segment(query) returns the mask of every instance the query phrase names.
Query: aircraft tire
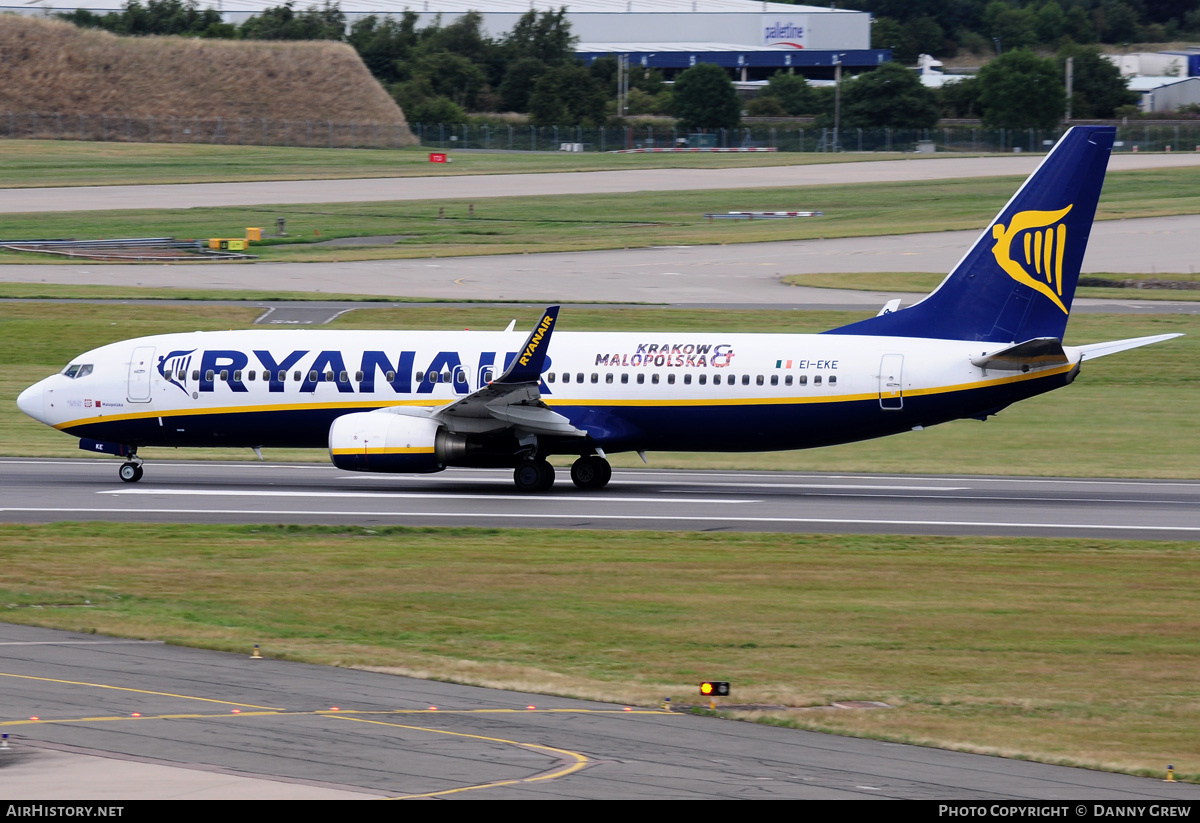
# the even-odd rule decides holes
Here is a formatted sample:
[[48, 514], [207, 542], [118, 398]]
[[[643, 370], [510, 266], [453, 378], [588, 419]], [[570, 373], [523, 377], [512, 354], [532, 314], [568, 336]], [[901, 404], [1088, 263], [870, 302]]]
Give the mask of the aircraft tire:
[[522, 462], [514, 469], [514, 482], [518, 491], [530, 493], [543, 492], [549, 489], [553, 484], [555, 476], [553, 467], [546, 460], [527, 460]]
[[612, 470], [607, 460], [595, 455], [589, 455], [579, 458], [571, 467], [571, 478], [576, 487], [585, 490], [598, 490], [604, 488], [611, 478]]
[[119, 476], [123, 482], [133, 483], [138, 482], [142, 477], [144, 472], [142, 466], [131, 461], [122, 464], [119, 470]]

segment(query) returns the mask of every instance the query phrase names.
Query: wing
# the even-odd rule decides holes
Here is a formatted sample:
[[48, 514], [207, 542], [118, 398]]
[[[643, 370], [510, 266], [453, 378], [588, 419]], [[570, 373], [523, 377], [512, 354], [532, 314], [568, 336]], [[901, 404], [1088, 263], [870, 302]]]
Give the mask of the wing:
[[531, 434], [563, 436], [586, 436], [586, 432], [573, 426], [567, 418], [551, 410], [541, 401], [539, 388], [545, 357], [560, 307], [549, 306], [517, 355], [503, 374], [486, 386], [431, 413], [451, 431], [468, 432], [485, 432], [511, 427]]

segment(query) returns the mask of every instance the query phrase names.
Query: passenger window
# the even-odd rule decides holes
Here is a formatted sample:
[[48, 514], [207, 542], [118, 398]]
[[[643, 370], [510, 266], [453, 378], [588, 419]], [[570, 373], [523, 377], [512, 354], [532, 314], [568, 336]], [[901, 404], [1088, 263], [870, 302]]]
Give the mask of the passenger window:
[[837, 381], [837, 376], [835, 375], [831, 375], [828, 380], [829, 385], [835, 385]]
[[591, 376], [591, 383], [595, 384], [598, 383], [598, 373], [592, 373]]
[[234, 382], [241, 382], [242, 374], [241, 370], [235, 370], [233, 373], [233, 378]]
[[452, 383], [452, 376], [450, 372], [446, 372], [441, 374], [441, 382], [446, 383]]
[[699, 385], [705, 385], [707, 380], [707, 374], [700, 374], [698, 377], [698, 381]]
[[612, 373], [606, 373], [605, 380], [606, 384], [612, 384], [614, 381], [614, 377]]
[[326, 382], [334, 382], [335, 377], [334, 372], [330, 371], [325, 374], [325, 378], [324, 378]]
[[385, 378], [388, 383], [394, 382], [396, 377], [396, 373], [394, 371], [390, 371], [385, 374]]
[[815, 375], [813, 381], [814, 385], [821, 385], [822, 381], [822, 376], [820, 375]]
[[716, 373], [713, 377], [713, 385], [721, 385], [721, 375]]
[[692, 374], [685, 374], [683, 378], [683, 383], [686, 385], [690, 385], [692, 381]]
[[582, 383], [585, 381], [585, 377], [584, 373], [576, 373], [576, 383]]
[[361, 371], [356, 371], [355, 376], [355, 382], [359, 383], [363, 382], [364, 378], [364, 373]]
[[424, 379], [425, 373], [421, 371], [417, 371], [415, 376], [416, 382], [421, 383]]
[[210, 369], [206, 371], [205, 376], [205, 380], [208, 382], [212, 382], [215, 377], [214, 371]]
[[652, 376], [652, 383], [654, 384], [658, 384], [659, 382], [659, 374], [655, 372]]
[[779, 385], [779, 379], [778, 375], [772, 375], [771, 378], [770, 383], [773, 387]]
[[256, 372], [252, 370], [247, 373], [248, 380], [252, 382], [256, 380]]
[[798, 383], [801, 387], [807, 385], [807, 375], [799, 375], [798, 378]]
[[349, 382], [349, 379], [347, 371], [343, 370], [339, 372], [338, 378], [338, 382], [343, 384]]
[[194, 381], [198, 381], [200, 378], [200, 374], [199, 370], [193, 370], [191, 379]]
[[667, 383], [672, 385], [675, 383], [675, 379], [676, 375], [672, 373], [667, 376]]
[[[750, 375], [746, 374], [742, 376], [741, 381], [742, 385], [749, 385], [750, 381]], [[761, 383], [761, 376], [758, 381]]]
[[220, 373], [220, 380], [223, 382], [227, 382], [229, 378], [229, 374], [228, 370], [223, 369]]
[[763, 375], [756, 375], [756, 385], [760, 386], [764, 385], [764, 379]]
[[793, 385], [793, 375], [785, 375], [785, 386], [789, 386]]
[[629, 380], [629, 374], [624, 372], [621, 376], [621, 384], [628, 384]]
[[483, 370], [481, 375], [483, 380], [484, 384], [492, 383], [494, 373], [492, 368], [488, 367]]
[[547, 374], [547, 382], [550, 383], [554, 383], [555, 381], [555, 374], [551, 372]]
[[637, 376], [637, 384], [644, 384], [645, 380], [645, 374], [640, 372]]

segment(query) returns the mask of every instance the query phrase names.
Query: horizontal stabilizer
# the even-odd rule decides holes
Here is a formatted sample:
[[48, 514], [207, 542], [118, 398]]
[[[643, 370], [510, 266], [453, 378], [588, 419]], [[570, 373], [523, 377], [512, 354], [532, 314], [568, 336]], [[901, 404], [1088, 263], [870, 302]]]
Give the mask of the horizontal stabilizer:
[[971, 358], [972, 364], [985, 369], [998, 370], [1027, 371], [1033, 368], [1041, 368], [1065, 364], [1069, 361], [1058, 338], [1036, 338], [989, 353], [985, 353]]
[[1089, 360], [1182, 336], [1182, 333], [1170, 333], [1165, 334], [1092, 344], [1078, 347], [1082, 354], [1082, 360]]

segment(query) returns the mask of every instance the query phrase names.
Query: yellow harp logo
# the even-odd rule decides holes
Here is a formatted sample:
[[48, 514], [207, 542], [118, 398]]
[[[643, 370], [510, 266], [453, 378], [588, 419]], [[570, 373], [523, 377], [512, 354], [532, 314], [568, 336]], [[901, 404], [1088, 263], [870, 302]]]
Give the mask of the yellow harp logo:
[[[1069, 313], [1061, 300], [1063, 260], [1066, 246], [1067, 226], [1055, 224], [1071, 210], [1072, 204], [1058, 211], [1023, 211], [1014, 215], [1007, 228], [999, 223], [993, 225], [992, 232], [995, 243], [992, 252], [1001, 268], [1014, 280], [1043, 294], [1065, 313]], [[1013, 244], [1018, 234], [1022, 235], [1024, 265], [1013, 259]]]

